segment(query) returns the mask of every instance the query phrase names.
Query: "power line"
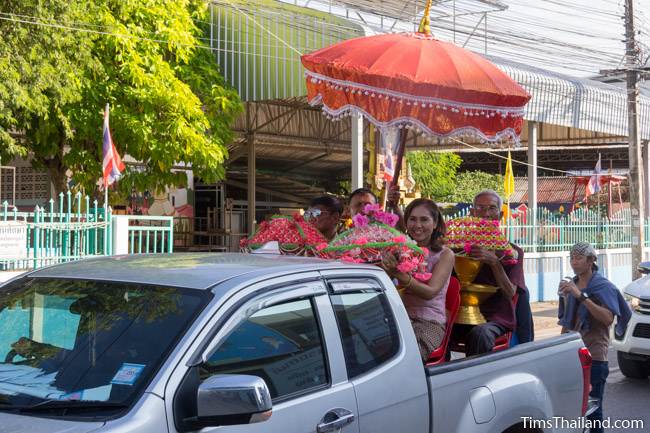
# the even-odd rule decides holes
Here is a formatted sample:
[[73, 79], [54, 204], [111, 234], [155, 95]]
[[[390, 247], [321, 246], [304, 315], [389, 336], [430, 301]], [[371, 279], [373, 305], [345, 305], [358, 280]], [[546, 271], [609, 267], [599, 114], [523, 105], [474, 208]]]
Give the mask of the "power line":
[[[470, 144], [463, 141], [459, 139], [454, 137], [450, 137], [450, 139], [460, 144], [473, 149], [490, 155], [507, 161], [507, 157]], [[572, 175], [572, 173], [567, 171], [536, 165], [530, 164], [526, 162], [513, 159], [512, 158], [512, 162], [515, 163], [526, 166], [533, 167], [547, 171], [550, 171], [565, 174]]]

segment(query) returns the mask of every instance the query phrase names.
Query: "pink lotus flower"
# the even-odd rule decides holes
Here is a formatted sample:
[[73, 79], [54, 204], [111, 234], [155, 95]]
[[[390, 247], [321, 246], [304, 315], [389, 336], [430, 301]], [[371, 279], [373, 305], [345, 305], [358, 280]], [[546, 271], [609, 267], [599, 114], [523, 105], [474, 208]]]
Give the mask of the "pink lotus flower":
[[416, 269], [417, 267], [417, 263], [415, 263], [410, 260], [406, 260], [399, 263], [397, 267], [397, 270], [404, 273], [409, 273]]
[[327, 248], [328, 244], [323, 242], [317, 245], [316, 248], [317, 251], [321, 251]]
[[407, 240], [405, 236], [403, 235], [395, 237], [392, 240], [392, 242], [400, 243], [404, 243], [408, 241]]
[[364, 237], [359, 237], [361, 238], [354, 239], [353, 242], [354, 244], [363, 245], [364, 245], [370, 241], [368, 239]]
[[352, 217], [353, 221], [355, 227], [365, 227], [368, 225], [369, 221], [368, 217], [362, 214], [356, 214], [356, 215]]
[[473, 245], [469, 242], [466, 242], [463, 247], [464, 252], [469, 255], [470, 253], [471, 255], [472, 246]]
[[399, 220], [398, 216], [392, 213], [384, 212], [379, 211], [375, 213], [375, 218], [376, 220], [392, 227], [396, 225]]
[[378, 204], [367, 204], [363, 209], [363, 213], [368, 215], [369, 214], [370, 214], [381, 211], [381, 206]]
[[414, 278], [422, 282], [427, 282], [431, 279], [432, 275], [432, 273], [420, 272], [416, 272], [412, 274], [413, 278]]

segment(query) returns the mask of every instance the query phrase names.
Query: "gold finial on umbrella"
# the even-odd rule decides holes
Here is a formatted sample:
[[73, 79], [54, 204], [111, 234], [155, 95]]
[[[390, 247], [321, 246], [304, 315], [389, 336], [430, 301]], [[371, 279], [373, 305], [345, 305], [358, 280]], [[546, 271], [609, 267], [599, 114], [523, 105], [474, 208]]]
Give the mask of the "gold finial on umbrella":
[[428, 35], [431, 35], [430, 22], [430, 9], [432, 5], [432, 0], [428, 0], [424, 10], [422, 19], [419, 26], [418, 32]]

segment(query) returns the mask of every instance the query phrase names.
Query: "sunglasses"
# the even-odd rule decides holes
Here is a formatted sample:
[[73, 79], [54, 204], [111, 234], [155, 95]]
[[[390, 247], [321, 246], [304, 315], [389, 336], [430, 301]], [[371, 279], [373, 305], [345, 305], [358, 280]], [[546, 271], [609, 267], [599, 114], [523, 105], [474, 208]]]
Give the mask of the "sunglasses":
[[304, 219], [307, 220], [318, 218], [320, 215], [329, 213], [330, 212], [326, 211], [316, 208], [310, 208], [305, 211], [304, 215]]
[[474, 208], [480, 211], [486, 211], [495, 212], [499, 210], [499, 209], [497, 206], [493, 205], [485, 206], [487, 205], [478, 205], [474, 206]]

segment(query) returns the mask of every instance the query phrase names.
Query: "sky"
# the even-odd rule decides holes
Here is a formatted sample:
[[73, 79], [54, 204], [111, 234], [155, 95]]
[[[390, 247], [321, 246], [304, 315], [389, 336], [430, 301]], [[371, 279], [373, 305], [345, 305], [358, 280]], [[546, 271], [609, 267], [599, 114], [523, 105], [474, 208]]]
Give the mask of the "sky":
[[[569, 1], [543, 0], [505, 0], [509, 10], [492, 14], [489, 20], [488, 37], [514, 40], [519, 36], [526, 45], [519, 46], [496, 40], [487, 44], [489, 53], [506, 57], [576, 76], [588, 77], [598, 73], [602, 69], [613, 69], [623, 66], [623, 56], [625, 52], [624, 33], [624, 2], [617, 0], [573, 0]], [[636, 40], [642, 48], [644, 61], [650, 53], [648, 46], [650, 42], [650, 0], [635, 1], [636, 28], [641, 32]], [[513, 35], [505, 37], [504, 32]]]

